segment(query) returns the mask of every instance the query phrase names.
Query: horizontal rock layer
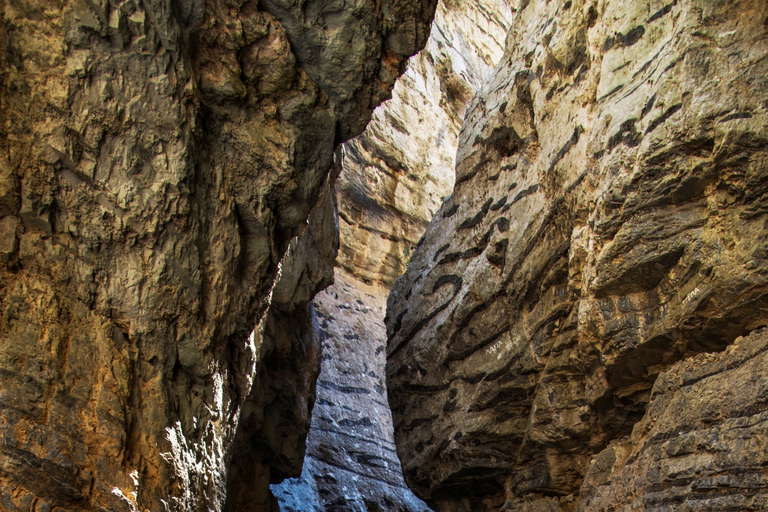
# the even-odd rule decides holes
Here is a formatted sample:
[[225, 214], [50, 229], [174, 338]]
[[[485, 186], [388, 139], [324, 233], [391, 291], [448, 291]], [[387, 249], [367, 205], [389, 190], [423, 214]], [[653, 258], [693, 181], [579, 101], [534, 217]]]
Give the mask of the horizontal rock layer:
[[[288, 6], [239, 0], [32, 0], [0, 3], [0, 149], [0, 440], [0, 501], [6, 510], [222, 510], [227, 474], [241, 409], [251, 390], [259, 355], [250, 333], [267, 308], [280, 262], [292, 238], [299, 233], [327, 178], [335, 145], [361, 131], [376, 104], [387, 96], [407, 57], [424, 46], [435, 2], [356, 1], [340, 16], [337, 4], [319, 0]], [[240, 473], [246, 486], [254, 475]]]
[[597, 455], [588, 470], [581, 492], [580, 512], [617, 510], [617, 503], [631, 510], [725, 510], [758, 511], [768, 508], [768, 476], [765, 469], [768, 459], [764, 446], [768, 419], [768, 404], [765, 399], [768, 389], [768, 333], [764, 329], [744, 338], [740, 338], [723, 353], [703, 354], [677, 364], [659, 377], [654, 385], [645, 417], [636, 425], [630, 438], [614, 443]]
[[[767, 153], [768, 41], [763, 0], [721, 1], [546, 2], [534, 0], [520, 4], [508, 37], [506, 55], [468, 110], [461, 133], [453, 196], [445, 201], [414, 253], [405, 275], [396, 283], [388, 303], [388, 383], [398, 449], [407, 483], [436, 510], [585, 510], [580, 493], [594, 456], [625, 438], [645, 415], [657, 375], [696, 353], [722, 350], [739, 336], [768, 323], [768, 253], [765, 246], [768, 193]], [[674, 493], [672, 480], [632, 481], [655, 456], [649, 454], [600, 490], [599, 503], [606, 510], [618, 510], [631, 498], [633, 510], [655, 510], [656, 502], [639, 497], [643, 492]], [[760, 486], [742, 488], [745, 503], [760, 503]], [[672, 509], [689, 510], [698, 505], [681, 495]], [[638, 429], [632, 446], [653, 445]], [[740, 457], [740, 445], [730, 444], [724, 457]], [[729, 510], [726, 500], [712, 503], [715, 510]], [[743, 408], [759, 406], [745, 393]], [[751, 478], [742, 466], [738, 478]]]

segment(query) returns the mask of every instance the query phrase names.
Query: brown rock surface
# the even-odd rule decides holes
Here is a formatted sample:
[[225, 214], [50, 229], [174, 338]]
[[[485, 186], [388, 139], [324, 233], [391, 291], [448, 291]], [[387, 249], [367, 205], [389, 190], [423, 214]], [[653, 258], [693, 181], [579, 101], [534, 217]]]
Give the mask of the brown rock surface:
[[[768, 323], [768, 253], [765, 246], [768, 205], [768, 113], [768, 34], [764, 23], [768, 6], [763, 0], [717, 1], [549, 2], [533, 0], [520, 5], [508, 37], [506, 55], [468, 111], [461, 133], [453, 195], [444, 203], [414, 253], [405, 275], [396, 284], [388, 302], [388, 383], [398, 449], [407, 483], [436, 510], [592, 510], [578, 501], [592, 458], [610, 445], [620, 455], [632, 448], [621, 444], [646, 411], [656, 377], [676, 362], [698, 353], [722, 350], [739, 336]], [[653, 501], [643, 501], [643, 492], [674, 492], [672, 480], [632, 481], [656, 457], [648, 453], [599, 492], [603, 510], [654, 510]], [[733, 510], [728, 503], [760, 503], [761, 486], [741, 487], [742, 501], [711, 502], [714, 510]], [[723, 457], [740, 457], [740, 445], [731, 442]], [[632, 446], [653, 446], [637, 429]], [[686, 511], [701, 505], [689, 500], [675, 505]], [[743, 407], [762, 407], [746, 392]]]
[[612, 445], [596, 456], [587, 473], [581, 491], [580, 511], [639, 510], [696, 510], [707, 511], [724, 510], [759, 511], [768, 509], [768, 485], [766, 441], [768, 412], [768, 332], [764, 329], [737, 341], [724, 352], [716, 354], [702, 354], [677, 364], [659, 377], [654, 385], [646, 414], [623, 445]]
[[[345, 40], [319, 38], [295, 29], [294, 18], [302, 7], [263, 9], [243, 0], [28, 0], [0, 2], [0, 149], [0, 461], [0, 502], [5, 510], [107, 510], [111, 511], [220, 510], [223, 505], [228, 466], [239, 416], [259, 361], [250, 333], [266, 310], [279, 265], [291, 239], [300, 232], [330, 169], [334, 146], [363, 127], [376, 103], [386, 96], [407, 57], [424, 45], [434, 2], [360, 2], [352, 17], [334, 16]], [[332, 57], [349, 42], [360, 51], [346, 56], [346, 66], [364, 69], [348, 82], [328, 79], [335, 58], [310, 65], [299, 54], [304, 44]], [[333, 1], [304, 3], [313, 15], [331, 17], [341, 9]]]

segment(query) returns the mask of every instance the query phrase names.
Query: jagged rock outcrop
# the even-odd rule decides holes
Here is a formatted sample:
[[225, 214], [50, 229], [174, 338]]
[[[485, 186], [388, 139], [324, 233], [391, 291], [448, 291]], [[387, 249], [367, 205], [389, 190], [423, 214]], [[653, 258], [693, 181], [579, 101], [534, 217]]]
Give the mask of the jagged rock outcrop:
[[[266, 309], [279, 265], [291, 239], [299, 233], [326, 179], [335, 145], [359, 131], [404, 67], [406, 58], [424, 45], [435, 2], [359, 1], [340, 11], [337, 3], [312, 0], [298, 4], [233, 0], [31, 0], [0, 3], [0, 116], [0, 409], [0, 502], [5, 510], [220, 510], [223, 505], [229, 464], [241, 409], [250, 392], [259, 359], [251, 333]], [[242, 487], [261, 476], [240, 472]]]
[[378, 511], [421, 512], [429, 510], [405, 485], [394, 447], [391, 417], [386, 400], [384, 373], [386, 335], [383, 321], [388, 289], [402, 272], [410, 252], [453, 182], [453, 167], [462, 116], [472, 96], [503, 53], [503, 43], [513, 12], [506, 3], [442, 2], [438, 6], [430, 38], [424, 51], [410, 60], [407, 71], [399, 80], [390, 100], [377, 109], [365, 132], [344, 146], [343, 170], [339, 180], [341, 240], [336, 283], [314, 299], [324, 337], [321, 373], [302, 477], [274, 487], [282, 511]]
[[[738, 337], [768, 323], [768, 253], [765, 246], [768, 205], [768, 113], [768, 33], [765, 22], [768, 6], [763, 0], [719, 1], [547, 2], [521, 2], [507, 41], [506, 55], [469, 110], [462, 129], [453, 195], [444, 203], [414, 253], [405, 275], [396, 283], [388, 304], [388, 383], [398, 449], [407, 483], [436, 510], [700, 510], [761, 509], [767, 472], [748, 459], [762, 441], [757, 435], [765, 404], [759, 396], [759, 378], [749, 390], [730, 389], [753, 371], [735, 369], [695, 387], [678, 372], [709, 373], [703, 353], [723, 350]], [[698, 419], [723, 433], [713, 456], [704, 437], [679, 438], [696, 457], [667, 461], [659, 443], [676, 431], [689, 433]], [[684, 486], [716, 474], [739, 484], [732, 490], [713, 491]], [[718, 417], [715, 423], [692, 393], [701, 389]], [[724, 433], [728, 426], [744, 423], [744, 441]], [[746, 352], [762, 338], [752, 336], [738, 343]], [[685, 360], [666, 375], [652, 392], [658, 375]], [[690, 413], [674, 416], [676, 407], [690, 407]]]

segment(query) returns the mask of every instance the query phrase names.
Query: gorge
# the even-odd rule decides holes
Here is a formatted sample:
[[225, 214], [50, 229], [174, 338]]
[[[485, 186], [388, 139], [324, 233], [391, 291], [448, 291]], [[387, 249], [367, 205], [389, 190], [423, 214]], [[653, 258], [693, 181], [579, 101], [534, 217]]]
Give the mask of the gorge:
[[4, 0], [0, 6], [0, 507], [9, 511], [510, 511], [767, 510], [768, 319], [768, 4], [763, 0], [524, 0], [505, 2], [402, 0]]

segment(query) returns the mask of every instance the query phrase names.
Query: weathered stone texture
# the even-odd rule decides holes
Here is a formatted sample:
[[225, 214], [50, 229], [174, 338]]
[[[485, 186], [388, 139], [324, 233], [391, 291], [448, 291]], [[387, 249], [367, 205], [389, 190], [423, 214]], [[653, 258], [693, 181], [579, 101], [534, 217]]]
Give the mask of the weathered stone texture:
[[439, 2], [430, 37], [424, 50], [408, 61], [408, 69], [398, 81], [393, 92], [393, 98], [377, 109], [363, 134], [345, 144], [344, 171], [339, 178], [341, 245], [338, 264], [349, 273], [369, 283], [379, 283], [389, 288], [403, 272], [411, 251], [443, 200], [450, 192], [454, 178], [454, 163], [462, 119], [469, 102], [502, 55], [504, 39], [511, 20], [512, 8], [504, 1], [487, 3], [461, 0]]
[[[388, 368], [386, 368], [397, 443], [407, 483], [436, 510], [576, 510], [591, 459], [610, 445], [625, 456], [622, 441], [645, 414], [656, 377], [676, 362], [698, 353], [722, 350], [736, 338], [768, 323], [768, 5], [763, 1], [521, 2], [508, 38], [506, 54], [494, 75], [471, 104], [460, 137], [454, 194], [446, 200], [416, 250], [388, 305]], [[643, 501], [642, 492], [676, 492], [670, 480], [632, 481], [632, 472], [660, 460], [649, 453], [599, 493], [603, 510], [654, 510], [653, 500]], [[733, 479], [749, 481], [752, 469], [726, 465], [727, 457], [747, 456], [738, 443], [729, 443], [722, 467], [734, 467]], [[742, 486], [743, 503], [761, 503], [761, 485]], [[680, 510], [695, 510], [695, 497], [681, 499]], [[743, 407], [762, 407], [745, 391]], [[632, 447], [657, 441], [634, 437]]]
[[[22, 0], [0, 1], [0, 149], [0, 409], [0, 502], [5, 510], [221, 510], [229, 461], [241, 408], [250, 391], [259, 356], [250, 334], [266, 310], [279, 265], [291, 239], [300, 232], [326, 178], [335, 146], [364, 125], [377, 101], [386, 95], [406, 59], [424, 44], [434, 2], [378, 2], [355, 10], [354, 24], [367, 28], [344, 42], [366, 50], [347, 57], [347, 66], [367, 68], [350, 83], [335, 82], [348, 93], [344, 96], [317, 77], [331, 69], [309, 65], [291, 51], [305, 43], [291, 25], [294, 12], [267, 9], [243, 0]], [[312, 11], [320, 17], [340, 10], [333, 2], [311, 2]], [[343, 42], [330, 39], [310, 42], [318, 51], [334, 53]]]
[[333, 183], [337, 172], [328, 177], [331, 181], [324, 189], [303, 233], [292, 241], [281, 264], [280, 277], [272, 291], [269, 310], [254, 332], [254, 342], [257, 354], [257, 368], [251, 390], [242, 408], [228, 474], [227, 511], [256, 510], [279, 511], [269, 489], [269, 484], [301, 474], [313, 406], [316, 394], [315, 387], [320, 367], [321, 335], [312, 301], [315, 294], [333, 283], [335, 260], [339, 245], [338, 211]]
[[717, 354], [702, 354], [681, 362], [659, 376], [653, 388], [646, 415], [635, 427], [630, 438], [610, 446], [596, 456], [587, 473], [582, 488], [579, 510], [584, 512], [622, 510], [717, 511], [733, 510], [756, 511], [768, 509], [768, 454], [765, 450], [768, 416], [768, 332], [764, 329], [738, 340], [725, 351]]
[[386, 334], [383, 321], [388, 289], [377, 285], [367, 285], [356, 278], [337, 268], [335, 283], [319, 294], [314, 301], [322, 338], [322, 366], [317, 385], [317, 397], [312, 416], [312, 425], [307, 443], [307, 453], [301, 478], [284, 482], [274, 488], [282, 512], [370, 512], [374, 511], [429, 512], [425, 504], [416, 498], [405, 484], [395, 450], [392, 420], [386, 401], [386, 388], [384, 376]]

